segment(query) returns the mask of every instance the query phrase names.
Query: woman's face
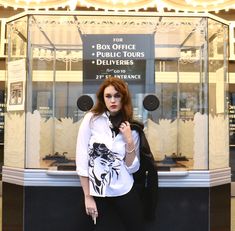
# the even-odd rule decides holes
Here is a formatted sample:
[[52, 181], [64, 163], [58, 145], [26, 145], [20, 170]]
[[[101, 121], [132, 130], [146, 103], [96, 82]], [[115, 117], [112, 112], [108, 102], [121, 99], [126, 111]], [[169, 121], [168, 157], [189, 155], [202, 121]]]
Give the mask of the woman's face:
[[121, 110], [122, 106], [122, 102], [121, 101], [122, 97], [120, 93], [113, 87], [115, 86], [110, 85], [104, 89], [104, 101], [107, 108], [111, 115], [114, 115]]

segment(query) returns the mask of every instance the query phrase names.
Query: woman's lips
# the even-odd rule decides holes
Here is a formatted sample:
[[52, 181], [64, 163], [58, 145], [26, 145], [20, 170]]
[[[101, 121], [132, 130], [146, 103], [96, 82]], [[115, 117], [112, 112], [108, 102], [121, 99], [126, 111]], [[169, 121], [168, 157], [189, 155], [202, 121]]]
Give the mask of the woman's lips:
[[114, 105], [109, 106], [113, 109], [114, 109], [118, 106]]

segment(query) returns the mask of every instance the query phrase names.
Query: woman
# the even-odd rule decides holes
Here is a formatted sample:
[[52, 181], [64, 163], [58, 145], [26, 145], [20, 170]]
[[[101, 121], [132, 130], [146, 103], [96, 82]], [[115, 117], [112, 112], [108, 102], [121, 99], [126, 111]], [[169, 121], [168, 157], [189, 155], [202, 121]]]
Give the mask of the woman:
[[87, 215], [91, 216], [96, 225], [94, 229], [102, 231], [118, 230], [143, 231], [142, 225], [143, 225], [141, 205], [138, 195], [133, 187], [133, 173], [139, 169], [139, 136], [138, 132], [130, 129], [130, 121], [132, 121], [133, 113], [131, 99], [127, 84], [122, 79], [111, 77], [104, 80], [97, 93], [97, 100], [95, 106], [85, 116], [79, 130], [77, 142], [76, 159], [77, 170], [83, 190], [84, 194], [85, 207]]

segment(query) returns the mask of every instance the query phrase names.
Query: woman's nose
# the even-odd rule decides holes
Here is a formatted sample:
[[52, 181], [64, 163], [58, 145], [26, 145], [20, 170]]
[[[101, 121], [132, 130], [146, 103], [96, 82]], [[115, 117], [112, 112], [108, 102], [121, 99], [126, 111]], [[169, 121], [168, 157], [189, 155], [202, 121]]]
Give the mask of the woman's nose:
[[116, 97], [114, 96], [111, 97], [111, 102], [114, 102], [116, 99]]

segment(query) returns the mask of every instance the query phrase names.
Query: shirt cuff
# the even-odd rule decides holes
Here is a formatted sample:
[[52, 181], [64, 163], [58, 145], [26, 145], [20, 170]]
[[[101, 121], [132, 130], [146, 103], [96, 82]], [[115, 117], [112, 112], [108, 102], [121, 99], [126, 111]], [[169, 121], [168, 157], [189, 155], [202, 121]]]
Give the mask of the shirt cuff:
[[140, 166], [140, 163], [137, 157], [136, 156], [133, 162], [130, 166], [128, 166], [125, 164], [127, 170], [130, 174], [134, 173], [138, 171]]

